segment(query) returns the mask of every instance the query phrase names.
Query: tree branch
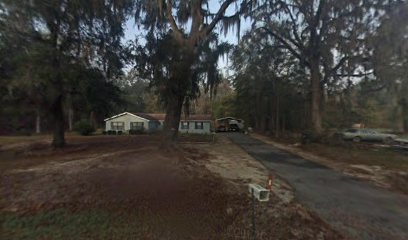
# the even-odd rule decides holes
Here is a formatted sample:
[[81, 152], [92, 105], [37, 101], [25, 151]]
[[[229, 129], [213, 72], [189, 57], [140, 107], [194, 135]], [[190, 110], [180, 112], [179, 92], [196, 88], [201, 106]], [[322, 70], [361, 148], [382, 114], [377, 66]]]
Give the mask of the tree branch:
[[184, 36], [183, 33], [178, 26], [172, 14], [173, 2], [172, 0], [167, 0], [166, 3], [166, 16], [169, 21], [170, 24], [176, 39], [180, 42], [184, 40]]
[[321, 21], [321, 17], [323, 10], [324, 6], [326, 2], [325, 0], [320, 0], [319, 3], [319, 4], [316, 14], [314, 21], [314, 25], [317, 27], [319, 23], [320, 19]]
[[[280, 1], [278, 2], [282, 5], [289, 16], [291, 20], [292, 24], [292, 31], [296, 41], [297, 41], [297, 47], [301, 49], [302, 51], [304, 48], [303, 42], [301, 39], [298, 32], [297, 23], [296, 19], [289, 7], [289, 6], [286, 2], [282, 1]], [[295, 42], [293, 41], [291, 42], [295, 44]]]
[[262, 29], [267, 32], [266, 33], [271, 35], [271, 36], [275, 38], [285, 46], [293, 55], [301, 61], [305, 61], [306, 65], [309, 66], [309, 64], [302, 56], [302, 54], [297, 51], [291, 45], [285, 38], [271, 30], [265, 27], [260, 27], [260, 29]]
[[350, 59], [350, 57], [348, 56], [346, 56], [341, 59], [340, 60], [335, 67], [332, 68], [331, 73], [336, 73], [342, 66], [346, 61]]
[[355, 74], [357, 73], [351, 74], [335, 74], [335, 76], [340, 77], [362, 77], [367, 76], [375, 73], [373, 72], [375, 71], [372, 71], [367, 73], [363, 73]]
[[319, 7], [320, 11], [319, 16], [319, 21], [322, 21], [322, 24], [319, 30], [318, 39], [319, 42], [321, 42], [329, 27], [329, 23], [331, 22], [331, 19], [329, 15], [329, 10], [327, 10], [327, 8], [325, 13], [323, 13], [326, 2], [323, 0], [321, 1], [321, 5]]
[[203, 0], [198, 0], [200, 1], [193, 1], [192, 6], [192, 15], [193, 17], [191, 27], [190, 34], [193, 34], [200, 31], [200, 28], [204, 22], [204, 18], [201, 7], [203, 3]]
[[209, 25], [205, 28], [204, 33], [206, 35], [208, 35], [214, 29], [217, 24], [224, 16], [225, 12], [230, 5], [237, 0], [226, 0], [221, 6], [217, 13], [216, 14], [214, 18]]

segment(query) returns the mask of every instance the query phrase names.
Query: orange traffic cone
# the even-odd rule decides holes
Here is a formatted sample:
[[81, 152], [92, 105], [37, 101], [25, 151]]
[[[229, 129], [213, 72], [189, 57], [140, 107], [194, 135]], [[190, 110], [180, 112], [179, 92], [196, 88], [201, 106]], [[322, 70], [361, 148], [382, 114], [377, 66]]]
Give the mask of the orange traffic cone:
[[273, 176], [271, 175], [270, 174], [268, 180], [267, 185], [267, 189], [271, 191], [272, 189], [272, 184]]

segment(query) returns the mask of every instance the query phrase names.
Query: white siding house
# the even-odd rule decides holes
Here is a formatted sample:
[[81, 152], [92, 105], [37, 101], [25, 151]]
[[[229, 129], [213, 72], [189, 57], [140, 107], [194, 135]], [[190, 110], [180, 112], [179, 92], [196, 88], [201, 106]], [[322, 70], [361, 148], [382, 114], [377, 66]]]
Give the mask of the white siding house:
[[[165, 114], [157, 114], [135, 113], [125, 112], [105, 119], [105, 131], [118, 131], [127, 132], [130, 130], [141, 130], [145, 132], [154, 132], [162, 130], [165, 118]], [[179, 127], [179, 132], [183, 133], [204, 134], [211, 134], [212, 119], [210, 115], [191, 115], [187, 117], [182, 117]]]
[[131, 113], [125, 112], [120, 114], [119, 114], [109, 118], [105, 119], [105, 130], [108, 131], [124, 131], [122, 132], [128, 131], [137, 126], [144, 129], [148, 126], [149, 120], [143, 118]]
[[179, 128], [179, 132], [182, 133], [202, 134], [207, 134], [211, 133], [211, 121], [203, 120], [181, 120], [180, 123]]

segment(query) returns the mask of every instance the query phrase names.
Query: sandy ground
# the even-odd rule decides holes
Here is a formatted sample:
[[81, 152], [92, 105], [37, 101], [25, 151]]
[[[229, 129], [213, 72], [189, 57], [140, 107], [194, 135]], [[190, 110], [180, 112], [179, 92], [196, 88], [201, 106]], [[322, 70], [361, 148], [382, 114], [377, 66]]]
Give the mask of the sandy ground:
[[[157, 147], [159, 138], [151, 136], [102, 136], [89, 138], [73, 137], [68, 139], [68, 146], [63, 150], [51, 150], [47, 141], [39, 141], [28, 144], [22, 143], [0, 148], [0, 221], [2, 225], [0, 239], [56, 239], [51, 236], [59, 236], [58, 239], [72, 239], [72, 234], [79, 239], [250, 239], [252, 235], [251, 201], [247, 193], [247, 184], [253, 182], [265, 185], [269, 173], [264, 167], [231, 142], [225, 138], [220, 138], [216, 144], [183, 144], [179, 150], [171, 153], [160, 151]], [[256, 203], [256, 230], [258, 239], [341, 239], [341, 236], [313, 214], [294, 201], [292, 193], [288, 185], [275, 177], [273, 192], [268, 203]], [[102, 228], [98, 224], [95, 228], [79, 227], [74, 230], [62, 231], [75, 223], [70, 220], [72, 215], [87, 213], [92, 210], [110, 215], [109, 224]], [[49, 215], [61, 210], [68, 211], [68, 215]], [[43, 216], [51, 217], [45, 221]], [[62, 225], [58, 229], [55, 224]], [[41, 221], [35, 216], [41, 216]]]
[[293, 192], [289, 185], [269, 172], [259, 161], [257, 161], [249, 155], [238, 146], [234, 144], [225, 136], [219, 136], [218, 144], [207, 144], [200, 146], [200, 149], [210, 154], [209, 160], [205, 163], [205, 167], [212, 172], [219, 175], [233, 184], [242, 187], [250, 183], [255, 183], [260, 185], [266, 187], [270, 176], [272, 178], [272, 189], [273, 193], [285, 203], [289, 203], [293, 201]]

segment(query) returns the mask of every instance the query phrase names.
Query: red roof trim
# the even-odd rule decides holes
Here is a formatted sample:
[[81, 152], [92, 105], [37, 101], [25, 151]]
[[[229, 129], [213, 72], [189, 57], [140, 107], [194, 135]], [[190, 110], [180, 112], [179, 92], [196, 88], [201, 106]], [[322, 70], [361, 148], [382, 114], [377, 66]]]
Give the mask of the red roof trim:
[[[166, 116], [166, 114], [160, 113], [135, 113], [133, 114], [146, 119], [154, 121], [154, 120], [159, 121], [164, 121]], [[186, 117], [185, 115], [182, 115], [180, 120], [183, 121], [211, 121], [214, 119], [210, 116], [212, 115], [190, 115]]]

